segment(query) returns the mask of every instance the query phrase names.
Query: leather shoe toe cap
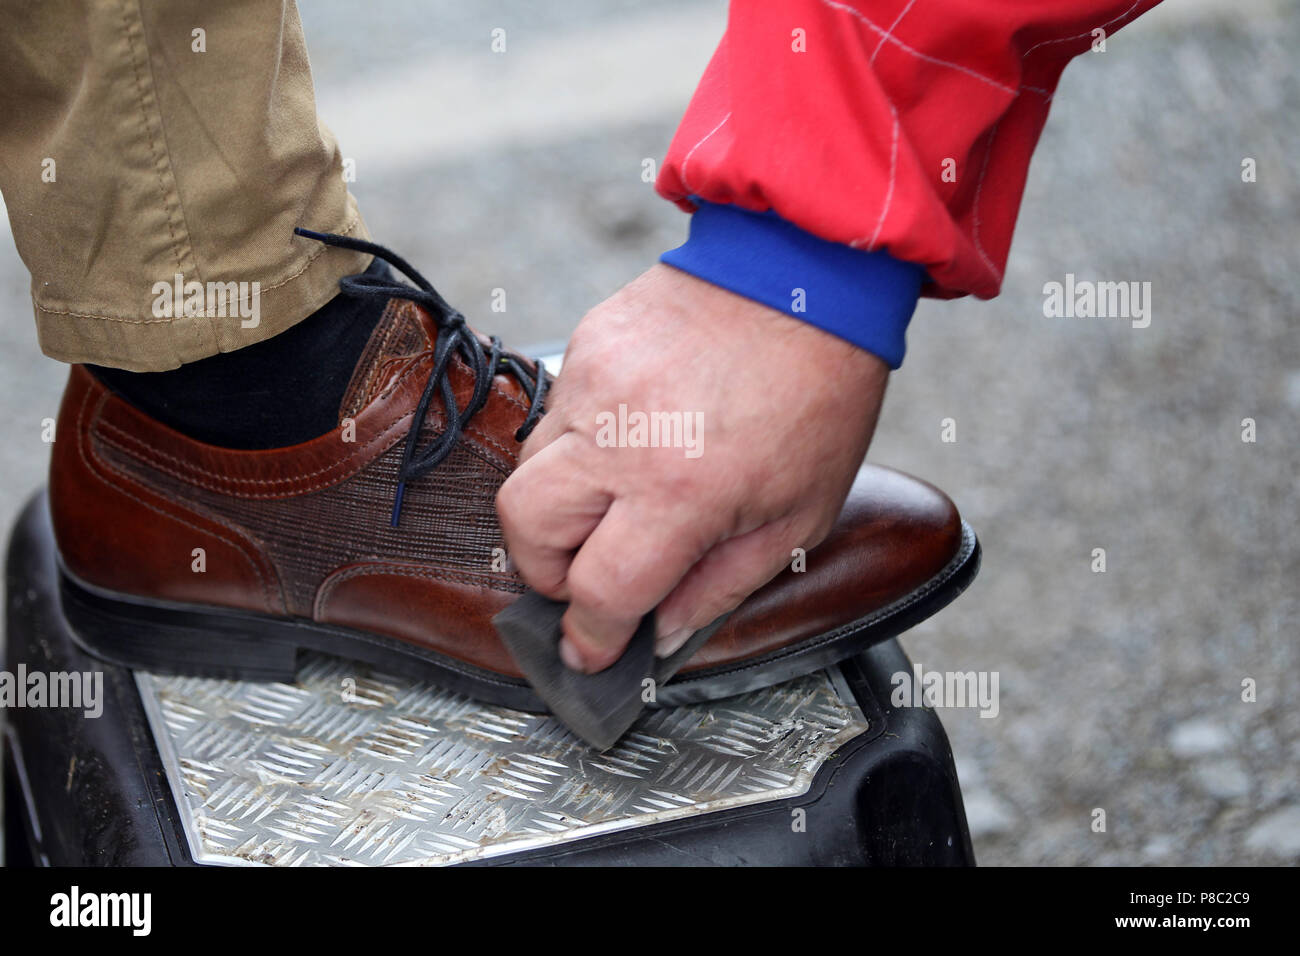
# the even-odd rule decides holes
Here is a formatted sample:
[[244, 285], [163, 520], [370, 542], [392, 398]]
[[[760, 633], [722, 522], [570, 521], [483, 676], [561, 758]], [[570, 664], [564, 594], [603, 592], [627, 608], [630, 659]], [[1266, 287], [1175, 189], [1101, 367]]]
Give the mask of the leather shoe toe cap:
[[806, 569], [798, 572], [789, 567], [748, 598], [682, 670], [687, 672], [770, 653], [859, 620], [911, 594], [945, 569], [960, 552], [963, 540], [962, 523], [955, 505], [942, 491], [921, 480], [885, 467], [865, 466], [859, 474], [838, 519], [825, 540], [806, 555]]

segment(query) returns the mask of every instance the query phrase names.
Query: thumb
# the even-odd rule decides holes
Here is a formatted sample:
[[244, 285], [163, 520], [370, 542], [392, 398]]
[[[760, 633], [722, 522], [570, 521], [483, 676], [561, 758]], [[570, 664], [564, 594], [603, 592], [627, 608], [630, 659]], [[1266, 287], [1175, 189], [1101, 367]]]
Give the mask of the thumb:
[[590, 673], [605, 669], [621, 656], [643, 616], [658, 605], [673, 590], [711, 544], [696, 525], [683, 527], [661, 517], [656, 521], [647, 520], [639, 510], [617, 499], [575, 556], [567, 574], [566, 588], [571, 602], [563, 620], [564, 636], [560, 650], [570, 668]]
[[739, 606], [746, 598], [776, 576], [790, 562], [790, 549], [796, 542], [788, 520], [765, 524], [752, 531], [718, 543], [690, 570], [658, 608], [656, 654], [662, 658], [670, 655], [683, 645], [694, 632]]

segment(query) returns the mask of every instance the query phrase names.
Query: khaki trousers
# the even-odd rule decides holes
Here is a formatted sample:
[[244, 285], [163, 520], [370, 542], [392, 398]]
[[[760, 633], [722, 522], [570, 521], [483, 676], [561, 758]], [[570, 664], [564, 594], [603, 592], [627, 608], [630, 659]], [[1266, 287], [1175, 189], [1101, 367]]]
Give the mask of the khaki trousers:
[[[338, 278], [364, 269], [371, 258], [291, 235], [295, 225], [367, 238], [365, 226], [342, 178], [341, 156], [333, 135], [317, 120], [310, 68], [297, 9], [291, 0], [0, 0], [0, 182], [18, 252], [29, 270], [40, 346], [51, 358], [145, 371], [164, 370], [269, 338], [306, 317], [336, 294]], [[187, 295], [162, 295], [164, 285]]]

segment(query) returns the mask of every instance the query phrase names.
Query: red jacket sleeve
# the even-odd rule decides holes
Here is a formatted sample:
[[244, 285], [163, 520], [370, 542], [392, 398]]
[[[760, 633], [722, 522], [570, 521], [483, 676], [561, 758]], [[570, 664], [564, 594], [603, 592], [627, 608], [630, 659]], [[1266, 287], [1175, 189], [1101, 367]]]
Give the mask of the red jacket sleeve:
[[987, 299], [999, 291], [1031, 154], [1045, 122], [1060, 73], [1073, 56], [1090, 51], [1100, 29], [1108, 36], [1156, 4], [1155, 0], [732, 0], [727, 31], [708, 67], [671, 144], [655, 188], [687, 210], [696, 208], [690, 197], [776, 215], [818, 237], [864, 250], [879, 250], [927, 269], [926, 295], [948, 297], [970, 293]]

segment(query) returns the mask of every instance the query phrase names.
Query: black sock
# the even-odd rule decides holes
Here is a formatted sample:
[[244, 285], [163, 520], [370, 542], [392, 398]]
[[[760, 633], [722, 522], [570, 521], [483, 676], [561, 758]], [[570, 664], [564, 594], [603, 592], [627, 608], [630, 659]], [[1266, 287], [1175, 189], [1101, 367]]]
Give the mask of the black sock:
[[[386, 305], [382, 300], [354, 298], [340, 294], [307, 318], [277, 336], [233, 352], [223, 353], [164, 372], [139, 373], [91, 365], [86, 366], [105, 386], [138, 409], [190, 437], [209, 444], [235, 449], [263, 449], [281, 447], [310, 440], [337, 428], [340, 405], [357, 362]], [[376, 258], [366, 273], [387, 275], [387, 265]]]

